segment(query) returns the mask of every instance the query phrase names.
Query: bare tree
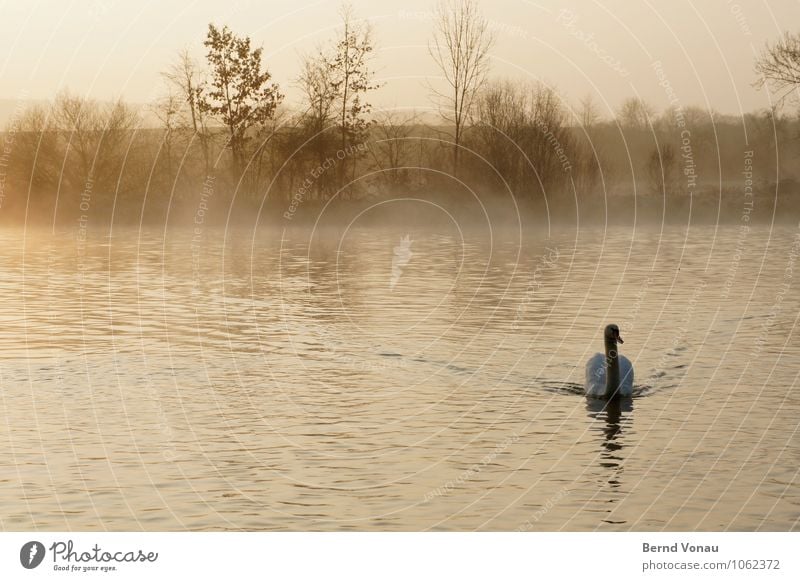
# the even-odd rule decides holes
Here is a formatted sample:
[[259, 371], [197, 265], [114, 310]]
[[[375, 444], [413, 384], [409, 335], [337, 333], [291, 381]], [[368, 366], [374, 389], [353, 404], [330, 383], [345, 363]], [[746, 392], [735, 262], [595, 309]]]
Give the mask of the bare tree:
[[178, 54], [176, 60], [162, 75], [178, 92], [188, 107], [193, 130], [197, 133], [200, 129], [201, 123], [201, 113], [197, 105], [197, 91], [201, 84], [198, 67], [195, 61], [189, 53], [188, 49], [183, 49]]
[[480, 92], [476, 100], [475, 108], [476, 128], [470, 135], [474, 137], [475, 146], [489, 162], [494, 170], [512, 191], [534, 193], [537, 188], [545, 192], [552, 186], [563, 183], [572, 168], [573, 140], [566, 123], [567, 117], [561, 99], [554, 89], [540, 83], [533, 84], [497, 81], [488, 84]]
[[562, 104], [562, 100], [554, 88], [538, 83], [531, 88], [528, 109], [529, 122], [533, 129], [527, 146], [528, 154], [534, 165], [539, 183], [545, 193], [553, 186], [564, 180], [567, 174], [572, 168], [572, 159], [569, 154], [572, 148], [572, 140], [567, 124], [567, 115]]
[[203, 157], [205, 174], [209, 174], [210, 166], [210, 149], [211, 134], [207, 128], [205, 115], [198, 105], [198, 93], [203, 83], [199, 66], [187, 49], [183, 49], [178, 54], [176, 59], [162, 75], [171, 86], [170, 95], [174, 92], [179, 95], [188, 111], [188, 115], [194, 135], [200, 144]]
[[496, 81], [488, 83], [480, 92], [475, 103], [475, 121], [474, 139], [477, 148], [489, 163], [491, 167], [512, 190], [516, 191], [524, 185], [524, 176], [526, 169], [524, 161], [525, 149], [531, 134], [527, 112], [529, 92], [526, 86], [508, 81]]
[[760, 88], [766, 85], [771, 86], [778, 94], [778, 104], [782, 103], [785, 99], [795, 91], [800, 83], [800, 35], [786, 32], [782, 38], [772, 46], [766, 47], [756, 61], [755, 66], [755, 72], [760, 76], [755, 85]]
[[131, 107], [120, 100], [106, 105], [64, 92], [57, 96], [53, 109], [53, 118], [58, 128], [64, 153], [61, 179], [67, 191], [75, 192], [90, 189], [95, 197], [92, 204], [109, 204], [115, 198], [125, 164], [128, 149], [134, 136], [139, 119], [138, 115]]
[[151, 107], [152, 112], [159, 120], [163, 129], [162, 140], [162, 149], [166, 163], [166, 173], [168, 181], [173, 179], [173, 152], [176, 135], [183, 126], [181, 98], [171, 92], [154, 103]]
[[[344, 2], [340, 10], [342, 26], [330, 46], [318, 50], [314, 56], [308, 56], [303, 59], [301, 73], [296, 82], [304, 97], [304, 111], [302, 119], [308, 142], [315, 155], [317, 164], [322, 165], [330, 152], [336, 159], [336, 175], [340, 187], [344, 182], [350, 168], [354, 174], [361, 150], [356, 147], [366, 140], [372, 121], [369, 117], [371, 106], [365, 96], [380, 86], [373, 81], [374, 72], [370, 69], [370, 58], [374, 48], [371, 25], [357, 20], [350, 5]], [[332, 176], [324, 171], [315, 181], [317, 193], [321, 194], [329, 189]], [[333, 128], [338, 129], [339, 155], [329, 151], [334, 145], [328, 131]]]
[[246, 191], [253, 195], [255, 200], [259, 201], [263, 200], [262, 186], [266, 185], [270, 180], [270, 174], [274, 176], [285, 158], [281, 158], [279, 151], [281, 130], [286, 129], [290, 132], [295, 132], [296, 128], [297, 117], [292, 115], [284, 108], [279, 105], [274, 114], [266, 121], [258, 125], [255, 137], [256, 145], [250, 159], [248, 172], [244, 175], [248, 179]]
[[[350, 146], [360, 144], [365, 140], [370, 123], [366, 117], [371, 112], [371, 106], [365, 99], [366, 92], [379, 88], [373, 81], [373, 72], [369, 67], [369, 57], [374, 48], [371, 24], [355, 20], [352, 6], [345, 2], [340, 9], [342, 29], [332, 55], [328, 62], [328, 71], [330, 75], [330, 86], [334, 92], [338, 101], [338, 117], [341, 150], [345, 151]], [[339, 162], [340, 186], [344, 181], [348, 164], [355, 170], [356, 152], [352, 150]]]
[[80, 189], [85, 181], [91, 177], [95, 157], [97, 153], [97, 145], [95, 141], [95, 136], [100, 129], [99, 112], [97, 103], [72, 95], [65, 91], [56, 96], [53, 111], [55, 122], [67, 141], [67, 152], [69, 163], [65, 163], [63, 176], [70, 185]]
[[329, 58], [320, 51], [316, 55], [304, 57], [302, 63], [302, 72], [297, 79], [296, 84], [303, 94], [305, 109], [303, 114], [308, 123], [317, 131], [322, 132], [332, 123], [334, 102], [337, 96], [333, 80], [329, 71]]
[[620, 107], [618, 114], [618, 121], [622, 127], [629, 129], [638, 129], [640, 130], [647, 129], [654, 115], [654, 111], [652, 107], [642, 99], [633, 97], [625, 100]]
[[581, 106], [579, 119], [580, 125], [584, 130], [591, 130], [599, 124], [602, 118], [598, 105], [595, 102], [592, 95], [588, 95], [579, 101]]
[[757, 152], [759, 157], [770, 162], [774, 166], [770, 176], [778, 181], [787, 177], [790, 170], [794, 164], [788, 161], [790, 157], [787, 145], [798, 138], [796, 132], [791, 130], [789, 123], [790, 119], [787, 115], [782, 114], [779, 106], [775, 105], [770, 108], [746, 114], [742, 117], [749, 135], [748, 147]]
[[374, 146], [369, 149], [376, 167], [381, 170], [383, 181], [391, 188], [399, 187], [407, 184], [409, 180], [409, 171], [403, 166], [407, 166], [411, 148], [411, 135], [418, 118], [415, 113], [404, 114], [395, 110], [387, 110], [379, 113], [374, 132], [375, 133]]
[[599, 186], [601, 175], [601, 157], [604, 152], [603, 142], [599, 139], [598, 128], [602, 120], [601, 112], [590, 94], [580, 101], [580, 108], [575, 115], [579, 122], [579, 131], [576, 131], [572, 146], [573, 168], [573, 182], [577, 191], [581, 193], [592, 194]]
[[647, 171], [650, 183], [651, 190], [654, 195], [669, 197], [677, 193], [679, 187], [678, 170], [678, 158], [673, 147], [669, 144], [658, 144], [649, 157], [647, 165]]
[[[317, 167], [322, 167], [330, 150], [334, 148], [333, 138], [329, 130], [335, 126], [335, 105], [337, 93], [330, 67], [330, 59], [321, 49], [316, 55], [303, 57], [302, 71], [295, 83], [303, 94], [304, 108], [300, 121], [305, 142], [302, 154], [313, 159]], [[314, 181], [314, 189], [318, 197], [322, 197], [330, 188], [332, 181], [328, 172], [321, 172]]]
[[17, 181], [33, 194], [32, 198], [43, 199], [54, 197], [63, 161], [63, 154], [58, 145], [58, 132], [49, 110], [40, 105], [31, 105], [22, 115], [19, 120], [15, 145], [16, 162], [12, 168], [16, 173]]
[[435, 34], [429, 46], [429, 52], [444, 75], [449, 90], [445, 93], [436, 92], [441, 101], [441, 113], [444, 119], [454, 126], [453, 172], [458, 175], [459, 150], [465, 125], [474, 102], [489, 70], [489, 52], [494, 42], [494, 38], [484, 17], [480, 14], [475, 0], [440, 0], [435, 11]]

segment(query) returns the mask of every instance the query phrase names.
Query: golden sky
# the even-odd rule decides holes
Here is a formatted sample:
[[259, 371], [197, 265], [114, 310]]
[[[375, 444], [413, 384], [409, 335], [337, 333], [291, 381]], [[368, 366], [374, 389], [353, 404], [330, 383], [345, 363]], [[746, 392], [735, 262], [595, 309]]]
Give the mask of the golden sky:
[[[655, 70], [661, 70], [681, 104], [708, 107], [732, 114], [770, 106], [768, 94], [754, 90], [753, 58], [768, 41], [774, 41], [786, 29], [800, 31], [800, 3], [796, 0], [672, 0], [668, 2], [619, 0], [579, 0], [572, 2], [509, 0], [479, 2], [497, 38], [492, 54], [493, 75], [540, 80], [556, 87], [572, 104], [591, 94], [608, 116], [626, 96], [641, 96], [661, 110], [670, 102]], [[208, 23], [228, 24], [235, 32], [251, 36], [255, 44], [264, 46], [265, 64], [293, 102], [299, 57], [332, 36], [338, 22], [339, 1], [277, 0], [202, 0], [181, 2], [173, 0], [0, 1], [0, 99], [47, 99], [63, 88], [103, 100], [121, 96], [135, 102], [145, 102], [164, 92], [159, 74], [183, 46], [202, 58], [202, 41]], [[356, 14], [373, 22], [377, 44], [374, 66], [384, 85], [372, 100], [378, 107], [432, 108], [426, 77], [435, 85], [438, 73], [426, 47], [431, 35], [433, 0], [407, 0], [402, 2], [353, 0]]]

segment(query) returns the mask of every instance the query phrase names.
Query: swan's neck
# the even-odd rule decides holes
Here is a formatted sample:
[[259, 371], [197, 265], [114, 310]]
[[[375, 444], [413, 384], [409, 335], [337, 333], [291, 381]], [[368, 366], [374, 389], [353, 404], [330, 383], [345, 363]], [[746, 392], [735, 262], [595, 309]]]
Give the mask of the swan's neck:
[[613, 398], [617, 393], [620, 382], [620, 371], [618, 355], [618, 350], [616, 342], [612, 340], [605, 340], [605, 347], [606, 375], [606, 390], [605, 394], [606, 398]]

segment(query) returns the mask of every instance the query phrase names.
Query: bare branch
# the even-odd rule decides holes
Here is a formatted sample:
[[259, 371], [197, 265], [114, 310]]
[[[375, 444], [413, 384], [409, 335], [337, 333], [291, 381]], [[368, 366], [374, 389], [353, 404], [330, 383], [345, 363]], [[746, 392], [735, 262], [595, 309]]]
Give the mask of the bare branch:
[[459, 152], [463, 129], [479, 91], [485, 80], [489, 70], [489, 53], [494, 42], [494, 38], [484, 17], [479, 13], [475, 0], [440, 0], [435, 11], [435, 20], [436, 26], [434, 36], [429, 45], [429, 52], [441, 71], [449, 88], [442, 96], [440, 113], [444, 119], [454, 125], [454, 173], [457, 173]]
[[759, 88], [769, 86], [778, 94], [777, 103], [780, 104], [800, 86], [800, 36], [787, 32], [775, 45], [766, 47], [756, 61], [755, 72], [760, 76], [754, 85]]

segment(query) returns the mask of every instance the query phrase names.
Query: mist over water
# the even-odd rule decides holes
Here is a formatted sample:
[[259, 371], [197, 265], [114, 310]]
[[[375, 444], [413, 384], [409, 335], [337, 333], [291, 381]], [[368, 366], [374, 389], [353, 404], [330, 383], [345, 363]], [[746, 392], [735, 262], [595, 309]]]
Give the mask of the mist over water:
[[[791, 282], [800, 246], [796, 227], [679, 226], [550, 228], [464, 228], [456, 221], [423, 228], [401, 220], [377, 226], [354, 220], [349, 226], [240, 229], [116, 228], [111, 236], [40, 229], [0, 229], [0, 414], [0, 459], [9, 468], [0, 480], [0, 526], [6, 530], [273, 530], [795, 530], [800, 515], [797, 371], [800, 365], [800, 344], [794, 331], [799, 297]], [[636, 372], [635, 398], [614, 405], [589, 401], [582, 395], [584, 361], [603, 348], [602, 328], [611, 321], [619, 325]]]

